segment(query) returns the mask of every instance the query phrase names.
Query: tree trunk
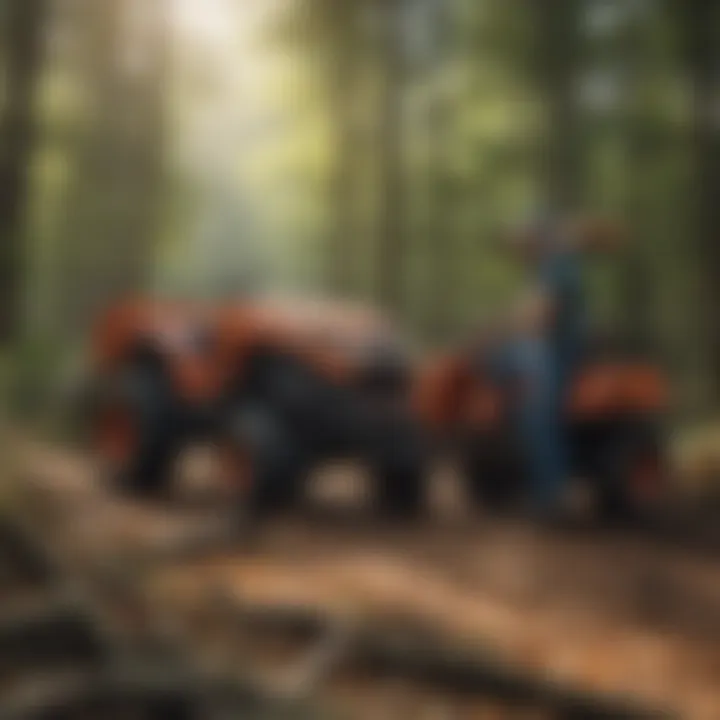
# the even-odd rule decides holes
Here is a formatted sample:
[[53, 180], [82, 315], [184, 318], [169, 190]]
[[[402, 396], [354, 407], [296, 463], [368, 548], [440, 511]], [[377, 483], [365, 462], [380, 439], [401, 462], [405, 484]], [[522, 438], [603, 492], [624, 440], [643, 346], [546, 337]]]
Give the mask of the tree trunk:
[[42, 62], [43, 33], [47, 11], [46, 0], [13, 0], [5, 10], [3, 43], [4, 47], [5, 101], [0, 122], [0, 257], [0, 342], [7, 342], [17, 337], [21, 324], [24, 265], [23, 258], [23, 222], [28, 191], [30, 166], [36, 131], [34, 99]]
[[[451, 308], [453, 273], [453, 261], [457, 249], [452, 242], [451, 230], [453, 214], [449, 205], [451, 189], [448, 170], [447, 143], [452, 117], [448, 95], [441, 76], [433, 85], [428, 116], [429, 174], [427, 226], [429, 270], [429, 280], [426, 301], [427, 332], [432, 340], [441, 340], [448, 327]], [[433, 26], [435, 37], [435, 50], [433, 62], [436, 71], [441, 70], [446, 60], [451, 26], [449, 0], [437, 0], [429, 15], [429, 21]]]
[[82, 0], [82, 10], [86, 24], [80, 39], [79, 72], [86, 95], [86, 124], [79, 134], [75, 163], [74, 181], [69, 191], [66, 225], [63, 231], [65, 250], [61, 331], [72, 336], [83, 331], [100, 309], [121, 295], [142, 289], [149, 274], [157, 238], [163, 173], [164, 103], [163, 89], [167, 48], [165, 2], [145, 3], [141, 0], [120, 0], [110, 3]]
[[357, 262], [356, 244], [355, 203], [357, 188], [356, 180], [357, 132], [355, 99], [358, 88], [358, 7], [353, 0], [345, 0], [339, 3], [333, 0], [329, 9], [333, 24], [333, 50], [330, 62], [330, 100], [331, 122], [335, 142], [332, 175], [329, 189], [331, 214], [327, 253], [327, 285], [330, 291], [337, 294], [347, 293], [354, 284], [353, 270]]
[[648, 154], [647, 130], [649, 119], [645, 108], [647, 101], [644, 91], [646, 77], [643, 65], [644, 46], [643, 18], [639, 16], [631, 20], [624, 32], [623, 43], [624, 67], [623, 90], [625, 113], [622, 119], [625, 150], [624, 197], [624, 213], [628, 226], [633, 232], [620, 269], [619, 318], [623, 335], [639, 347], [648, 347], [658, 339], [654, 332], [656, 319], [653, 313], [653, 288], [651, 272], [647, 259], [646, 234], [642, 221], [646, 216], [647, 196], [646, 182], [647, 162], [651, 159]]
[[582, 179], [579, 111], [577, 86], [579, 59], [579, 15], [581, 3], [576, 0], [530, 0], [531, 17], [536, 30], [536, 60], [535, 65], [538, 83], [545, 105], [546, 131], [540, 159], [541, 195], [544, 205], [552, 211], [561, 212], [573, 209], [582, 199]]
[[400, 313], [403, 300], [403, 267], [404, 255], [403, 200], [402, 95], [404, 68], [403, 37], [403, 0], [379, 0], [381, 71], [383, 75], [383, 85], [379, 104], [378, 153], [380, 163], [379, 182], [379, 220], [376, 274], [377, 300], [382, 306], [391, 312]]
[[692, 151], [693, 179], [690, 199], [696, 243], [696, 255], [700, 278], [698, 286], [703, 340], [710, 383], [708, 395], [714, 407], [720, 407], [720, 322], [717, 317], [720, 310], [720, 133], [718, 111], [718, 63], [720, 59], [717, 43], [719, 10], [716, 4], [705, 0], [683, 0], [675, 3], [684, 39], [685, 61], [693, 95]]

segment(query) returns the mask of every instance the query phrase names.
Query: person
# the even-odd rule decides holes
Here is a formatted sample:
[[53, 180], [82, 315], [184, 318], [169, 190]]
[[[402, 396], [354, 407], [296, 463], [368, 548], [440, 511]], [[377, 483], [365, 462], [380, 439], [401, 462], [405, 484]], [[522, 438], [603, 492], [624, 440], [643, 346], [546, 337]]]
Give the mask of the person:
[[622, 234], [613, 223], [585, 217], [570, 218], [540, 218], [513, 231], [510, 236], [512, 244], [530, 275], [530, 288], [516, 308], [512, 338], [501, 346], [491, 362], [495, 371], [514, 388], [513, 418], [523, 456], [527, 464], [530, 503], [533, 511], [543, 518], [555, 519], [562, 514], [566, 483], [571, 474], [570, 450], [563, 415], [568, 392], [581, 357], [587, 320], [584, 275], [586, 260], [597, 252], [613, 249]]

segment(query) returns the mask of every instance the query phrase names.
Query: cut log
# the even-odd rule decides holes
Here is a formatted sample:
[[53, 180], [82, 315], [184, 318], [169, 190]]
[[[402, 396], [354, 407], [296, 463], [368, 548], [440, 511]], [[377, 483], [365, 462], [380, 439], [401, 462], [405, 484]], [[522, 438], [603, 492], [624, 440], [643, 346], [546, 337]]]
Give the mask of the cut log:
[[[349, 669], [374, 676], [399, 677], [427, 686], [457, 693], [487, 697], [515, 707], [543, 709], [559, 720], [651, 720], [675, 717], [672, 713], [644, 705], [630, 698], [615, 697], [563, 684], [555, 680], [528, 672], [508, 662], [491, 649], [477, 646], [461, 647], [423, 628], [406, 629], [399, 627], [374, 626], [367, 623], [358, 625], [353, 638], [345, 640], [344, 654]], [[294, 606], [267, 607], [237, 604], [235, 620], [254, 633], [284, 633], [296, 640], [306, 642], [326, 634], [339, 621], [316, 609]]]

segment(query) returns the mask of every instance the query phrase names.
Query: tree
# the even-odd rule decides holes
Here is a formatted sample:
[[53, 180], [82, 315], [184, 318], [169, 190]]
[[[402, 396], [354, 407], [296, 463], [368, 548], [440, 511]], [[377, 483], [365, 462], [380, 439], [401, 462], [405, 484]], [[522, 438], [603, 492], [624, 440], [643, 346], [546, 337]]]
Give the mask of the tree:
[[582, 3], [578, 0], [529, 0], [532, 21], [536, 29], [536, 42], [534, 64], [542, 100], [545, 104], [546, 128], [540, 163], [541, 193], [544, 202], [549, 208], [562, 211], [577, 205], [582, 199], [582, 173], [578, 92], [579, 51], [580, 41], [579, 22]]
[[360, 131], [358, 100], [367, 59], [364, 44], [364, 23], [367, 4], [359, 0], [304, 0], [287, 4], [272, 26], [270, 35], [273, 42], [291, 50], [297, 57], [310, 62], [315, 82], [319, 85], [322, 106], [321, 111], [328, 123], [328, 164], [322, 199], [325, 222], [321, 250], [322, 284], [332, 293], [346, 293], [357, 288], [359, 277], [358, 201], [362, 135]]
[[357, 131], [356, 102], [358, 90], [359, 54], [359, 5], [353, 0], [343, 2], [331, 2], [327, 8], [330, 22], [330, 32], [328, 52], [328, 95], [334, 153], [329, 195], [331, 216], [327, 252], [327, 286], [336, 293], [347, 292], [354, 283], [350, 273], [356, 260], [356, 229], [354, 221], [357, 173], [358, 135]]
[[140, 0], [115, 0], [105, 3], [80, 0], [77, 48], [77, 81], [84, 91], [84, 115], [73, 153], [73, 180], [68, 190], [65, 224], [61, 231], [64, 248], [60, 330], [71, 335], [82, 332], [99, 309], [120, 295], [141, 289], [150, 274], [161, 206], [164, 157], [164, 90], [167, 47], [167, 20], [164, 14], [165, 2], [144, 3]]
[[720, 323], [717, 318], [720, 307], [720, 202], [718, 196], [720, 185], [720, 119], [718, 115], [718, 65], [720, 58], [717, 41], [720, 10], [716, 4], [705, 0], [676, 0], [674, 5], [683, 39], [683, 56], [692, 93], [692, 175], [691, 194], [692, 230], [696, 237], [696, 253], [699, 272], [699, 296], [705, 349], [708, 355], [707, 367], [711, 378], [711, 396], [714, 406], [720, 405]]
[[47, 12], [46, 0], [14, 0], [6, 6], [3, 27], [3, 57], [6, 97], [0, 121], [0, 341], [7, 341], [17, 336], [21, 318], [24, 267], [23, 256], [23, 221], [29, 184], [29, 171], [36, 133], [36, 119], [34, 109], [34, 99], [42, 64], [43, 34]]
[[402, 310], [404, 284], [402, 273], [405, 249], [405, 241], [403, 224], [404, 200], [403, 186], [402, 95], [404, 74], [403, 31], [404, 8], [402, 0], [378, 0], [378, 47], [382, 77], [382, 84], [378, 105], [378, 131], [379, 187], [378, 248], [376, 270], [377, 298], [380, 304], [390, 311], [397, 312]]
[[449, 327], [449, 291], [452, 281], [452, 259], [456, 248], [449, 243], [452, 224], [452, 209], [449, 202], [451, 179], [448, 172], [448, 136], [452, 121], [452, 108], [442, 72], [447, 62], [453, 18], [450, 0], [436, 0], [428, 9], [428, 20], [434, 28], [434, 55], [433, 62], [436, 78], [432, 88], [428, 116], [429, 173], [427, 234], [429, 242], [429, 286], [427, 294], [427, 328], [430, 336], [437, 339]]
[[609, 117], [622, 151], [622, 158], [611, 180], [621, 196], [617, 211], [622, 214], [631, 233], [631, 239], [620, 260], [616, 277], [619, 282], [615, 292], [616, 320], [623, 337], [639, 347], [654, 346], [658, 339], [656, 331], [658, 318], [655, 312], [653, 270], [647, 241], [652, 239], [652, 229], [647, 226], [651, 217], [648, 206], [653, 199], [649, 175], [656, 150], [653, 135], [654, 126], [651, 72], [653, 59], [648, 36], [654, 30], [646, 9], [638, 2], [616, 4], [623, 10], [616, 18], [606, 40], [606, 52], [611, 60], [620, 57], [619, 70], [610, 76], [616, 91], [610, 101]]

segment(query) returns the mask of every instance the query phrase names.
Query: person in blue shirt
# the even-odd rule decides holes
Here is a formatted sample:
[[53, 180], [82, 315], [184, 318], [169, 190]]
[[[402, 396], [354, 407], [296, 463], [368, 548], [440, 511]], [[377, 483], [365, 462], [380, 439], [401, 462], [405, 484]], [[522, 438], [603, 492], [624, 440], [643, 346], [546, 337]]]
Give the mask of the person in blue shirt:
[[502, 345], [493, 362], [496, 370], [517, 389], [513, 418], [527, 469], [531, 507], [538, 516], [552, 518], [561, 514], [566, 485], [571, 473], [569, 448], [565, 430], [564, 409], [569, 389], [580, 360], [585, 336], [586, 314], [584, 267], [587, 258], [596, 251], [610, 249], [619, 235], [618, 230], [608, 223], [594, 220], [541, 218], [524, 226], [511, 234], [512, 243], [529, 272], [531, 290], [523, 300], [515, 317], [515, 329], [510, 340]]

